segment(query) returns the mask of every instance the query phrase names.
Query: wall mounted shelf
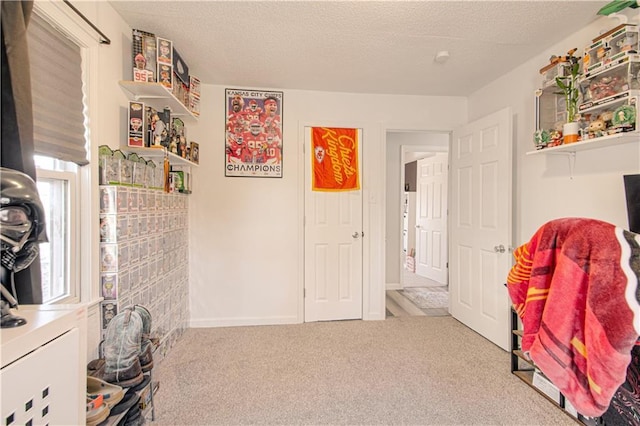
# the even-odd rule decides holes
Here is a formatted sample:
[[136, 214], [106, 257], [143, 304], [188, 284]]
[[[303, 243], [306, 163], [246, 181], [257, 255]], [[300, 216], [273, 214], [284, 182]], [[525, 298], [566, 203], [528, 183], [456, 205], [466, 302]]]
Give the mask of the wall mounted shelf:
[[168, 158], [171, 165], [180, 165], [194, 167], [199, 165], [187, 159], [181, 157], [175, 154], [170, 152], [164, 147], [159, 148], [143, 147], [135, 147], [127, 146], [122, 148], [122, 150], [128, 152], [133, 152], [146, 159], [151, 158], [164, 158], [165, 156]]
[[192, 114], [187, 107], [166, 88], [162, 84], [153, 82], [120, 81], [119, 84], [127, 93], [130, 98], [144, 103], [161, 112], [165, 108], [170, 108], [172, 116], [178, 116], [190, 120], [197, 121], [197, 117]]
[[640, 132], [636, 131], [609, 135], [565, 145], [561, 145], [527, 152], [527, 155], [547, 154], [566, 153], [573, 153], [588, 150], [608, 147], [630, 143], [640, 144]]

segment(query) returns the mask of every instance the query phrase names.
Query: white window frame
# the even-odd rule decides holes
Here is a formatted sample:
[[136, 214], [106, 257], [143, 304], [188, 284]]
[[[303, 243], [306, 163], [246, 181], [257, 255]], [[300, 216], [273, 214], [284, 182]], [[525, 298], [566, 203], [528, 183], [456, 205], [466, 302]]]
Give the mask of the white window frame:
[[79, 215], [80, 195], [78, 192], [77, 178], [79, 173], [70, 171], [51, 170], [42, 168], [36, 168], [37, 179], [48, 179], [65, 181], [68, 186], [68, 204], [66, 208], [69, 214], [68, 221], [69, 232], [66, 236], [66, 252], [64, 256], [67, 262], [66, 275], [64, 279], [68, 282], [67, 289], [67, 293], [60, 297], [54, 298], [47, 303], [79, 303], [82, 292], [80, 286], [80, 282], [79, 278], [81, 270], [78, 251], [81, 244], [79, 228]]
[[[71, 245], [72, 268], [70, 264], [70, 272], [75, 273], [75, 285], [79, 292], [74, 298], [60, 300], [53, 303], [68, 303], [72, 300], [92, 304], [99, 301], [99, 231], [96, 218], [98, 217], [98, 142], [91, 137], [97, 134], [98, 84], [91, 84], [98, 80], [99, 72], [98, 65], [99, 39], [90, 27], [68, 6], [63, 2], [51, 0], [40, 0], [35, 2], [33, 11], [46, 20], [76, 43], [81, 48], [86, 137], [88, 142], [89, 165], [79, 166], [75, 177], [74, 190], [76, 206], [74, 216], [76, 235]], [[92, 2], [85, 5], [94, 8], [97, 15], [97, 3]], [[85, 4], [81, 2], [76, 6], [82, 10]]]

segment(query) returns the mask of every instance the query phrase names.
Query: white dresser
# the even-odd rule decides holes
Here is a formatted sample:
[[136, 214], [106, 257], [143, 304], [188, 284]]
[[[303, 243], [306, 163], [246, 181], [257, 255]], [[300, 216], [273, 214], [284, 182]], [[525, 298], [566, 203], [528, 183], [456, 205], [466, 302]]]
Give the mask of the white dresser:
[[0, 359], [2, 366], [0, 372], [1, 424], [6, 425], [78, 425], [85, 424], [87, 312], [86, 305], [22, 305], [15, 313], [27, 320], [27, 324], [16, 328], [0, 329], [1, 355]]

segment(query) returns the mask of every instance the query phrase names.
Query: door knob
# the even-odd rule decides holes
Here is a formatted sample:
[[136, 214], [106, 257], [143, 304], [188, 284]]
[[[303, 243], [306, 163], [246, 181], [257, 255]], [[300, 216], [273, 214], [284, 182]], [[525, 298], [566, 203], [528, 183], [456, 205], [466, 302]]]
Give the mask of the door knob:
[[360, 235], [359, 232], [357, 232], [357, 231], [353, 233], [352, 236], [355, 239], [357, 239], [359, 236]]
[[504, 245], [500, 244], [500, 245], [494, 247], [494, 251], [498, 253], [504, 253], [506, 251]]
[[421, 225], [415, 225], [415, 228], [421, 228]]

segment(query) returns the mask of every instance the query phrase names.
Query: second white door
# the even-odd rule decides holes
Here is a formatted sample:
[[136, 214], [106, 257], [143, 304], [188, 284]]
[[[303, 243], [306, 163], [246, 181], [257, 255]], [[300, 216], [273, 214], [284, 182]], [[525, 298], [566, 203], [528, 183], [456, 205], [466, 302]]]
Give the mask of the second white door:
[[416, 274], [428, 278], [444, 285], [448, 284], [447, 255], [447, 187], [448, 165], [448, 153], [438, 153], [417, 162], [416, 227]]
[[450, 241], [450, 311], [453, 317], [507, 351], [511, 334], [509, 319], [510, 303], [505, 283], [513, 259], [508, 249], [511, 243], [511, 213], [512, 168], [511, 149], [512, 134], [511, 113], [509, 109], [504, 109], [470, 123], [454, 131], [451, 149], [451, 198]]

